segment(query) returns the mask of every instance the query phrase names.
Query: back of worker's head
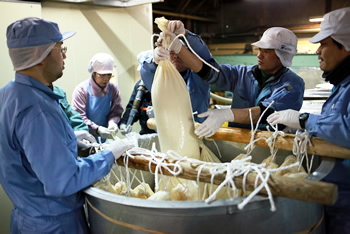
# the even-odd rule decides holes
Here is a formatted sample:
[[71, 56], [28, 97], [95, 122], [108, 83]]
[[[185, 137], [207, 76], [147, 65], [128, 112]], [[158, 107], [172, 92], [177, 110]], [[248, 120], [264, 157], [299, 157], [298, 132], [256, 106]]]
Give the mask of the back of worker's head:
[[253, 45], [263, 49], [274, 49], [281, 62], [283, 66], [288, 67], [292, 66], [292, 60], [297, 51], [297, 42], [298, 40], [295, 34], [291, 31], [285, 28], [279, 27], [273, 27], [268, 29], [264, 32], [262, 37], [259, 41], [252, 44]]
[[106, 53], [98, 53], [94, 55], [90, 61], [88, 67], [88, 72], [92, 74], [93, 73], [95, 72], [101, 74], [112, 74], [115, 66], [113, 57], [110, 55]]
[[44, 20], [39, 18], [30, 17], [15, 21], [7, 27], [7, 45], [9, 49], [9, 54], [11, 58], [15, 71], [23, 70], [39, 64], [51, 51], [57, 42], [60, 42], [74, 35], [76, 32], [72, 31], [64, 33], [61, 33], [57, 24], [53, 22]]
[[308, 41], [312, 43], [317, 43], [329, 37], [333, 38], [336, 41], [344, 46], [347, 51], [350, 51], [350, 7], [346, 7], [348, 8], [344, 8], [332, 11], [324, 15], [324, 19], [321, 24], [321, 28], [319, 33], [318, 33]]

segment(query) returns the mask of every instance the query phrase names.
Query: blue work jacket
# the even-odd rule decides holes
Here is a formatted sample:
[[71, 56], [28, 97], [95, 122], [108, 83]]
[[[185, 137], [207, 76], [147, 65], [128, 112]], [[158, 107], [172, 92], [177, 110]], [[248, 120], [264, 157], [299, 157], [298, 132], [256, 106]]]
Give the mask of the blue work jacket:
[[[306, 124], [306, 130], [314, 136], [319, 137], [329, 142], [343, 147], [350, 148], [350, 75], [337, 85], [333, 87], [333, 91], [326, 101], [323, 105], [320, 115], [310, 114]], [[336, 159], [335, 165], [331, 172], [323, 179], [326, 182], [335, 183], [338, 187], [338, 198], [336, 202], [333, 206], [326, 206], [326, 222], [327, 232], [334, 233], [350, 233], [350, 160]]]
[[[16, 73], [15, 80], [10, 82], [0, 91], [0, 182], [4, 190], [14, 205], [15, 210], [25, 216], [39, 218], [50, 218], [47, 220], [53, 220], [57, 217], [81, 208], [84, 202], [84, 197], [80, 191], [108, 174], [114, 162], [114, 157], [111, 151], [105, 150], [86, 158], [77, 159], [77, 148], [76, 137], [72, 128], [63, 113], [59, 105], [59, 101], [63, 97], [56, 94], [47, 86], [27, 75]], [[39, 230], [40, 223], [32, 224], [38, 226], [36, 230]]]
[[[218, 72], [211, 69], [206, 81], [210, 84], [216, 84], [221, 90], [230, 91], [233, 93], [231, 108], [248, 108], [257, 106], [261, 103], [265, 107], [269, 106], [273, 100], [275, 102], [270, 106], [273, 110], [278, 111], [287, 109], [300, 110], [303, 102], [303, 97], [305, 85], [303, 79], [287, 68], [285, 68], [282, 74], [276, 78], [271, 78], [260, 91], [258, 82], [254, 76], [253, 71], [257, 65], [252, 65], [248, 66], [244, 65], [236, 65], [232, 66], [227, 64], [223, 65], [218, 64], [213, 58], [210, 63], [220, 71]], [[230, 123], [230, 126], [237, 126]]]
[[227, 91], [231, 91], [233, 94], [232, 108], [247, 108], [257, 106], [261, 103], [262, 105], [266, 107], [273, 101], [271, 108], [277, 111], [288, 109], [300, 110], [303, 100], [304, 87], [305, 85], [304, 80], [286, 67], [285, 70], [278, 78], [268, 82], [262, 90], [259, 90], [258, 82], [253, 74], [253, 69], [256, 65], [244, 66], [246, 65], [219, 65], [214, 59], [210, 62], [214, 67], [218, 68], [220, 72], [216, 72], [212, 68], [206, 81], [210, 84], [215, 84], [222, 90]]
[[[189, 69], [182, 76], [187, 86], [189, 93], [191, 101], [192, 107], [192, 111], [199, 114], [207, 111], [209, 107], [210, 97], [210, 89], [209, 85], [200, 78], [196, 73]], [[145, 56], [142, 56], [139, 60], [141, 67], [141, 77], [147, 89], [151, 91], [152, 85], [157, 67], [157, 65], [152, 62], [153, 58], [152, 53], [145, 53]], [[199, 36], [187, 30], [187, 34], [186, 38], [190, 44], [192, 48], [198, 55], [206, 61], [210, 61], [211, 55], [206, 45]], [[197, 115], [194, 115], [194, 121], [202, 123], [206, 118], [198, 118]]]

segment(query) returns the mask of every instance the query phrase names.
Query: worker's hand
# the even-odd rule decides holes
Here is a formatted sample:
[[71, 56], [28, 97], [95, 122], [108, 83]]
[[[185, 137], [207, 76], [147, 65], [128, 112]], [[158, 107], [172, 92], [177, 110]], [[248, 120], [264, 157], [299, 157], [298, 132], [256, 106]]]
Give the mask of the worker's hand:
[[96, 141], [95, 137], [90, 134], [89, 132], [83, 130], [74, 131], [74, 132], [77, 138], [77, 144], [79, 148], [85, 149], [89, 148], [91, 143], [96, 143]]
[[100, 138], [109, 139], [113, 139], [112, 132], [112, 131], [107, 128], [103, 127], [104, 126], [99, 126], [97, 130], [98, 134], [102, 137]]
[[234, 121], [234, 117], [233, 113], [231, 109], [213, 109], [198, 115], [199, 118], [208, 117], [195, 131], [195, 134], [199, 136], [200, 137], [209, 137], [215, 134], [215, 133], [224, 123], [228, 121], [230, 122]]
[[146, 113], [149, 119], [150, 118], [154, 118], [154, 115], [153, 106], [148, 106], [146, 109]]
[[183, 45], [181, 41], [177, 38], [175, 39], [176, 36], [177, 35], [171, 32], [167, 31], [167, 36], [168, 34], [170, 38], [169, 51], [173, 51], [177, 54], [179, 53]]
[[116, 161], [126, 150], [127, 150], [134, 147], [134, 145], [129, 141], [125, 138], [121, 140], [119, 139], [114, 141], [106, 146], [105, 149], [110, 150], [113, 154]]
[[170, 52], [163, 47], [161, 46], [159, 46], [155, 48], [153, 52], [153, 61], [157, 64], [162, 60], [169, 60], [170, 58]]
[[117, 134], [117, 133], [119, 129], [117, 124], [111, 121], [112, 122], [109, 122], [108, 126], [108, 130], [110, 130], [112, 134]]
[[297, 111], [290, 109], [286, 110], [280, 111], [275, 112], [268, 116], [267, 121], [270, 125], [282, 124], [291, 128], [296, 129], [301, 129], [301, 127], [299, 121], [299, 117], [300, 113]]
[[170, 20], [172, 21], [167, 21], [166, 26], [168, 32], [171, 32], [177, 35], [181, 34], [185, 35], [186, 31], [184, 25], [181, 21], [177, 20]]
[[132, 127], [131, 125], [127, 126], [127, 125], [123, 123], [123, 124], [120, 125], [120, 130], [123, 135], [125, 135], [131, 132], [132, 131]]

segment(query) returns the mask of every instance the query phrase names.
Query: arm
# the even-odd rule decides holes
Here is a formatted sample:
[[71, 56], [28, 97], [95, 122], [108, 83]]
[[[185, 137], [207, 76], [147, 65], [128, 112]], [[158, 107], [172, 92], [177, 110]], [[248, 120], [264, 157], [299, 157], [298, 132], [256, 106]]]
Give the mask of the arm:
[[234, 115], [234, 122], [244, 124], [250, 124], [250, 115], [249, 110], [251, 110], [251, 112], [253, 123], [257, 123], [257, 122], [259, 119], [261, 112], [261, 108], [258, 106], [254, 106], [256, 107], [241, 109], [231, 109]]
[[[33, 171], [43, 185], [43, 193], [48, 196], [55, 196], [59, 197], [68, 196], [75, 193], [88, 186], [95, 181], [100, 179], [108, 173], [114, 161], [114, 157], [111, 151], [105, 150], [86, 158], [77, 160], [77, 151], [76, 138], [73, 131], [65, 119], [61, 115], [57, 114], [59, 110], [53, 113], [52, 109], [48, 110], [39, 110], [38, 105], [18, 117], [18, 121], [16, 125], [16, 135], [14, 136], [19, 143], [25, 153], [24, 157], [28, 160], [28, 171]], [[41, 144], [45, 138], [45, 147]]]
[[321, 115], [310, 114], [305, 126], [308, 132], [334, 144], [339, 145], [343, 147], [350, 148], [349, 141], [350, 143], [350, 85], [341, 85], [333, 89], [333, 94], [329, 97], [325, 103], [322, 108], [323, 110]]
[[156, 73], [157, 65], [153, 63], [153, 51], [151, 50], [142, 52], [138, 55], [138, 59], [140, 68], [141, 79], [142, 79], [146, 87], [150, 92], [152, 87], [155, 71]]

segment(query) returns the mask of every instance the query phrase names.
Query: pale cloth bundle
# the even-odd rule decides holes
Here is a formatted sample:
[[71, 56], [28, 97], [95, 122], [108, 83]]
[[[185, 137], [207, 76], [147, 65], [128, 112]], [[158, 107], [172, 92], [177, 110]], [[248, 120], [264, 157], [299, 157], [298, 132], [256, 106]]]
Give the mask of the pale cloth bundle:
[[[169, 150], [173, 150], [183, 156], [209, 162], [221, 162], [203, 143], [194, 133], [195, 128], [190, 97], [186, 84], [181, 75], [169, 60], [162, 60], [159, 63], [155, 74], [151, 93], [160, 146], [161, 151], [165, 153]], [[196, 187], [197, 185], [192, 181], [177, 180], [173, 178], [166, 186], [162, 183], [159, 184], [162, 188], [167, 187], [169, 190], [177, 186], [179, 181], [187, 186]], [[167, 20], [163, 17], [155, 20], [161, 30], [165, 33]], [[200, 196], [205, 198], [209, 196], [209, 189], [200, 182]], [[163, 45], [166, 49], [170, 43], [168, 36], [163, 42]], [[212, 189], [216, 189], [216, 185], [212, 185]], [[187, 190], [195, 191], [191, 188]], [[226, 195], [226, 190], [222, 193]]]
[[166, 152], [169, 150], [173, 150], [181, 155], [196, 159], [200, 159], [200, 155], [198, 139], [194, 132], [194, 122], [192, 114], [192, 108], [189, 93], [186, 85], [182, 77], [168, 59], [160, 61], [155, 74], [151, 93], [155, 117], [156, 117], [157, 130], [160, 144], [160, 148], [162, 152]]

